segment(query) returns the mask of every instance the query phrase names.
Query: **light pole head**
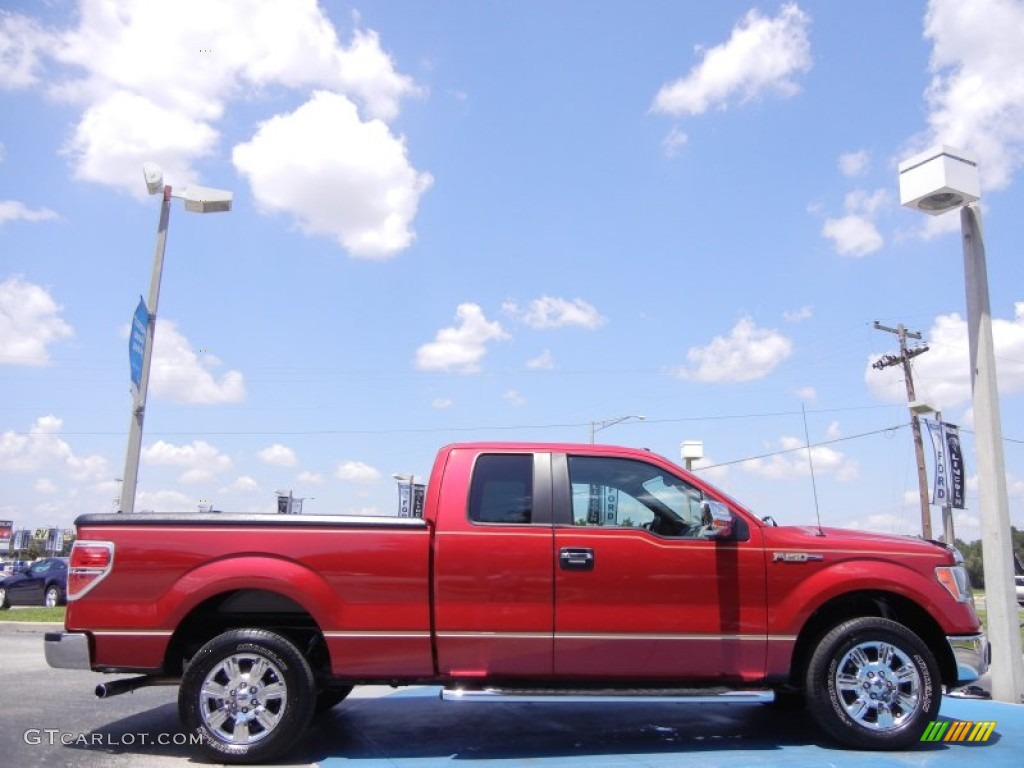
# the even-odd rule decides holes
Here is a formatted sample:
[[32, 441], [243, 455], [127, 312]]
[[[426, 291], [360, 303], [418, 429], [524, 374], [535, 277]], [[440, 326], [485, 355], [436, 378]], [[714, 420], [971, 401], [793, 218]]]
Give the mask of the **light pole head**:
[[162, 170], [159, 165], [151, 162], [145, 162], [143, 166], [144, 177], [149, 194], [161, 194], [164, 188], [164, 182]]
[[231, 191], [194, 185], [188, 185], [182, 195], [186, 211], [201, 213], [220, 212], [231, 211], [233, 196]]
[[980, 187], [977, 160], [972, 154], [941, 144], [900, 163], [899, 168], [900, 205], [918, 210], [929, 215], [937, 216], [976, 201], [980, 196]]
[[704, 447], [702, 441], [689, 440], [681, 442], [680, 447], [681, 459], [694, 461], [703, 459], [704, 455], [703, 449]]

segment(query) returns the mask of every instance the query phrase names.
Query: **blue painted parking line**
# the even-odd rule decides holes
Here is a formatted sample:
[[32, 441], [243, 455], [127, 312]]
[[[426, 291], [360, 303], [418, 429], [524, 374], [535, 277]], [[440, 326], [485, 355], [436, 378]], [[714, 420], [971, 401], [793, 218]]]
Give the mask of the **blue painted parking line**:
[[[464, 760], [482, 768], [495, 764], [507, 768], [562, 768], [566, 766], [604, 768], [664, 768], [697, 763], [702, 768], [741, 768], [776, 763], [792, 768], [829, 766], [861, 768], [869, 761], [871, 768], [934, 768], [983, 759], [987, 768], [1019, 768], [1024, 747], [1024, 706], [944, 696], [937, 728], [943, 737], [900, 752], [863, 752], [839, 747], [822, 734], [805, 713], [788, 711], [761, 704], [651, 704], [635, 702], [588, 704], [540, 703], [469, 704], [439, 701], [437, 688], [415, 688], [376, 698], [353, 698], [316, 722], [299, 749], [302, 758], [326, 768], [379, 768], [452, 768]], [[996, 723], [990, 729], [976, 724]]]

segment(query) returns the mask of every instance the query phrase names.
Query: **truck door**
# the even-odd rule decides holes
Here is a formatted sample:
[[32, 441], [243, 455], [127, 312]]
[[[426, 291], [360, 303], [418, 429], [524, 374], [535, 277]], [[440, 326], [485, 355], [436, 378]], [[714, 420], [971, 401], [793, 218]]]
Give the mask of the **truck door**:
[[617, 457], [556, 455], [553, 462], [556, 548], [555, 675], [570, 677], [615, 676], [637, 680], [758, 681], [763, 677], [766, 661], [765, 567], [760, 529], [739, 519], [735, 540], [710, 540], [702, 537], [702, 503], [709, 495], [671, 470], [672, 465]]
[[553, 648], [553, 544], [550, 454], [526, 452], [481, 453], [470, 448], [457, 448], [450, 453], [444, 472], [434, 540], [434, 622], [439, 673], [464, 680], [486, 676], [543, 677], [551, 675]]

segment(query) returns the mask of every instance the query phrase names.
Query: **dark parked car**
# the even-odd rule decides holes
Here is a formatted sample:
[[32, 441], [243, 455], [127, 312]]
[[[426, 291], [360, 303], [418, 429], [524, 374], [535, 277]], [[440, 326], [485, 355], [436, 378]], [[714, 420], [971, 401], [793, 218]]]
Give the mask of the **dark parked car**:
[[19, 572], [9, 576], [0, 581], [0, 610], [6, 609], [13, 605], [37, 605], [51, 607], [65, 604], [68, 572], [68, 559], [55, 557], [38, 560]]

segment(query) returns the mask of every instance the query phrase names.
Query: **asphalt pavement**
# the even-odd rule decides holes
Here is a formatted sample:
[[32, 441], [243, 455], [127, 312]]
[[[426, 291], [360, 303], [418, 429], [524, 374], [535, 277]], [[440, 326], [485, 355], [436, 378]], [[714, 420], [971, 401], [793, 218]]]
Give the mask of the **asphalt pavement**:
[[[1019, 768], [1024, 740], [1024, 706], [967, 698], [943, 697], [940, 722], [947, 723], [947, 738], [959, 722], [995, 723], [987, 740], [981, 742], [938, 740], [901, 752], [869, 753], [839, 748], [824, 737], [805, 715], [760, 704], [682, 704], [456, 703], [439, 701], [437, 688], [360, 687], [344, 702], [314, 722], [284, 764], [295, 766], [316, 765], [326, 768], [435, 768], [469, 760], [476, 766], [531, 767], [664, 768], [695, 763], [702, 768], [766, 765], [860, 767], [869, 762], [873, 768], [919, 766], [938, 767], [985, 761], [986, 768]], [[38, 766], [164, 768], [198, 763], [176, 716], [177, 687], [153, 687], [100, 701], [92, 695], [96, 683], [111, 677], [84, 671], [50, 669], [42, 651], [42, 632], [57, 625], [0, 622], [0, 655], [5, 669], [0, 721], [0, 754], [4, 765], [31, 768]]]

